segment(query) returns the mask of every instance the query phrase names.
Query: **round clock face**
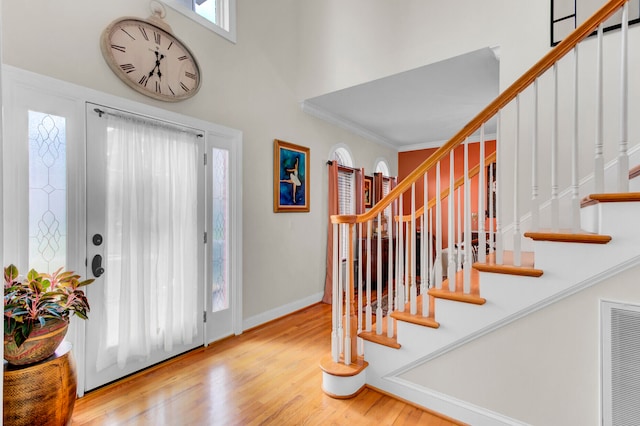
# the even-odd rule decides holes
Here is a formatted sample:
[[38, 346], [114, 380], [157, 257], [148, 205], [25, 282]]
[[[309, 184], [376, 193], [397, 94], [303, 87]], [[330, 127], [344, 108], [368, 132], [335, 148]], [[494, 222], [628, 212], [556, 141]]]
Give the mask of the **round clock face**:
[[153, 98], [166, 101], [177, 101], [192, 97], [200, 88], [200, 71], [196, 60], [186, 46], [175, 37], [166, 31], [146, 21], [133, 18], [126, 18], [115, 21], [103, 33], [101, 48], [106, 61], [114, 72], [128, 85], [138, 91]]

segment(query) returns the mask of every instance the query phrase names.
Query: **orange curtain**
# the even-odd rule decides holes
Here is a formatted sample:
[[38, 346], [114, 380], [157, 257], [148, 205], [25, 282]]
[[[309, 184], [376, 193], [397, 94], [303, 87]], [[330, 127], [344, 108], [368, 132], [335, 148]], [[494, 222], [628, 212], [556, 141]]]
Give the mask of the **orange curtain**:
[[328, 173], [328, 228], [327, 239], [326, 262], [325, 288], [322, 302], [329, 304], [332, 303], [333, 277], [333, 226], [330, 219], [331, 215], [337, 215], [339, 207], [338, 202], [338, 165], [336, 161], [329, 162]]

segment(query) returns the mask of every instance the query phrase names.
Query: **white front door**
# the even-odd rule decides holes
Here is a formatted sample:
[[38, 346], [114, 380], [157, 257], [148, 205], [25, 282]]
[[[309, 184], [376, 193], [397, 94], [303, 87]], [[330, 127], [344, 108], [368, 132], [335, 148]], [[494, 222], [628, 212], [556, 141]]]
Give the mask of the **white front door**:
[[205, 285], [205, 185], [204, 158], [205, 141], [197, 131], [185, 131], [167, 123], [161, 123], [87, 103], [87, 269], [96, 280], [87, 290], [91, 306], [91, 314], [86, 327], [86, 390], [90, 390], [204, 344], [204, 325], [203, 321]]

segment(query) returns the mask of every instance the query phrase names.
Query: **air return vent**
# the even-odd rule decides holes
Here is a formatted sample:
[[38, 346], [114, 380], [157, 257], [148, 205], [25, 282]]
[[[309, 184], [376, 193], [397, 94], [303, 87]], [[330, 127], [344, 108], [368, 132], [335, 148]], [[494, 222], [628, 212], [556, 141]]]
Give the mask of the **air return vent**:
[[601, 301], [602, 369], [602, 407], [603, 425], [618, 426], [635, 426], [640, 425], [640, 306]]

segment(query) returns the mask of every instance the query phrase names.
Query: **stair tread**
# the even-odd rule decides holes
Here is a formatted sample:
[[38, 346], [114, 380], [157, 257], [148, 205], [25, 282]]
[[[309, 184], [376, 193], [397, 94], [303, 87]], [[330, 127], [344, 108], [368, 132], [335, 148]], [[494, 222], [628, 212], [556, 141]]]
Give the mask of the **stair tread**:
[[464, 270], [456, 271], [456, 290], [453, 292], [449, 290], [449, 278], [443, 281], [441, 289], [432, 288], [428, 292], [429, 295], [433, 297], [480, 305], [485, 303], [486, 299], [480, 297], [479, 293], [480, 275], [476, 269], [472, 268], [471, 273], [470, 293], [464, 293]]
[[574, 232], [570, 230], [560, 230], [556, 231], [548, 230], [541, 230], [536, 232], [525, 232], [524, 236], [532, 239], [535, 241], [546, 241], [561, 242], [580, 243], [601, 244], [605, 244], [611, 241], [611, 236], [588, 232], [584, 231]]
[[477, 262], [473, 264], [473, 268], [479, 271], [484, 272], [500, 273], [502, 274], [523, 276], [538, 277], [542, 275], [543, 271], [534, 267], [535, 263], [535, 257], [533, 252], [521, 252], [521, 260], [520, 265], [514, 265], [513, 252], [504, 250], [503, 255], [503, 264], [496, 264], [495, 253], [491, 253], [487, 255], [487, 259], [485, 263]]
[[598, 202], [635, 202], [640, 201], [640, 192], [630, 192], [626, 193], [608, 193], [592, 194], [587, 197], [591, 200], [594, 200]]
[[383, 333], [379, 335], [374, 331], [364, 331], [358, 334], [359, 337], [365, 340], [386, 346], [391, 348], [398, 349], [402, 346], [397, 342], [397, 338], [394, 332], [394, 337], [388, 337], [385, 330], [383, 330]]
[[402, 312], [398, 311], [394, 311], [391, 315], [394, 319], [401, 321], [408, 322], [414, 324], [432, 328], [439, 328], [440, 324], [432, 317], [425, 317], [420, 314], [413, 315], [407, 310]]
[[325, 372], [334, 376], [345, 377], [351, 377], [356, 375], [363, 371], [368, 366], [368, 362], [362, 357], [357, 357], [356, 362], [345, 366], [343, 357], [341, 355], [339, 362], [334, 362], [331, 354], [327, 354], [320, 360], [320, 368]]
[[430, 300], [431, 315], [426, 317], [422, 315], [422, 307], [423, 295], [418, 295], [416, 299], [417, 309], [417, 314], [410, 314], [410, 303], [405, 304], [405, 311], [394, 310], [390, 315], [394, 319], [414, 324], [432, 328], [439, 328], [439, 324], [434, 317], [434, 311], [433, 300]]

